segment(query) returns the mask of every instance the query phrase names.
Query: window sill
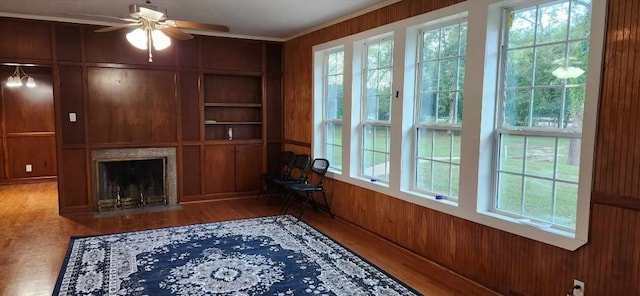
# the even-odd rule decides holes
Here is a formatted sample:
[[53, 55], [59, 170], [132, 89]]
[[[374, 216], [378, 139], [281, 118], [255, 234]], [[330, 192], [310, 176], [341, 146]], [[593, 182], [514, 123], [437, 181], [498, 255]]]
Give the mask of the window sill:
[[[364, 184], [368, 184], [375, 187], [380, 187], [389, 188], [389, 184], [385, 181], [380, 181], [376, 179], [371, 179], [359, 176], [356, 176], [351, 178], [357, 182]], [[362, 187], [368, 187], [366, 185]]]
[[586, 243], [586, 239], [577, 238], [574, 232], [567, 231], [551, 227], [548, 225], [535, 222], [527, 221], [529, 219], [519, 219], [503, 215], [498, 213], [486, 211], [483, 212], [479, 211], [476, 219], [472, 219], [476, 222], [505, 231], [514, 234], [534, 240], [573, 251]]
[[[422, 205], [430, 208], [434, 208], [434, 205], [445, 205], [451, 207], [458, 207], [458, 201], [449, 199], [437, 199], [435, 196], [415, 191], [407, 190], [401, 190], [402, 194], [411, 197], [410, 199], [402, 198], [403, 200], [414, 203]], [[422, 202], [418, 203], [411, 201], [416, 198], [420, 199]]]
[[394, 196], [390, 191], [389, 184], [384, 182], [376, 181], [373, 182], [369, 179], [357, 176], [350, 176], [346, 175], [341, 172], [331, 171], [326, 173], [326, 177], [341, 181], [350, 184], [368, 189], [373, 191], [382, 193]]
[[335, 178], [335, 176], [341, 176], [343, 171], [332, 169], [331, 168], [327, 171], [326, 176], [331, 178]]

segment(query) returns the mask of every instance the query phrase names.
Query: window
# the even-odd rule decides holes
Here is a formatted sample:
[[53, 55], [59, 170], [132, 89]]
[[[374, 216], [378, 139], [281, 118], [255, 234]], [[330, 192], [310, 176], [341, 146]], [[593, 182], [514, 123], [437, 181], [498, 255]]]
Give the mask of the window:
[[416, 138], [414, 180], [414, 186], [417, 190], [457, 199], [459, 182], [461, 133], [462, 125], [462, 109], [464, 82], [464, 69], [466, 50], [466, 40], [467, 22], [458, 20], [455, 24], [420, 31], [418, 44], [419, 48], [418, 64], [416, 68], [418, 80], [415, 103], [416, 116], [414, 125]]
[[323, 123], [324, 129], [324, 155], [329, 161], [331, 168], [338, 171], [342, 169], [342, 136], [343, 102], [343, 93], [344, 89], [343, 85], [344, 77], [344, 50], [334, 50], [326, 53], [324, 57], [324, 77], [323, 82], [324, 106], [324, 118]]
[[591, 23], [591, 0], [572, 1], [564, 0], [507, 9], [504, 27], [504, 37], [502, 59], [502, 85], [498, 107], [497, 138], [498, 156], [495, 210], [500, 212], [544, 222], [560, 228], [575, 229], [577, 208], [581, 139], [584, 115], [586, 76], [588, 69], [589, 40]]
[[[585, 244], [588, 238], [592, 171], [607, 1], [579, 0], [491, 0], [487, 1], [463, 1], [441, 9], [313, 46], [313, 157], [335, 158], [335, 165], [328, 177], [368, 190], [521, 236], [571, 250]], [[354, 191], [360, 199], [369, 197]]]
[[391, 106], [393, 59], [393, 41], [384, 39], [376, 42], [367, 43], [365, 47], [363, 77], [362, 106], [363, 108], [361, 122], [362, 145], [361, 150], [361, 176], [376, 181], [389, 182], [390, 142]]

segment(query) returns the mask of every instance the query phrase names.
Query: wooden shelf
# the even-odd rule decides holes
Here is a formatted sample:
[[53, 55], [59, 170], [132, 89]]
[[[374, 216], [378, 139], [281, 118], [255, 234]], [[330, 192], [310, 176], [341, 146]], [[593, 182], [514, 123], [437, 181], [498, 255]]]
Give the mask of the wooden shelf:
[[205, 120], [205, 124], [208, 125], [258, 125], [262, 124], [262, 122], [250, 121], [221, 121], [209, 120]]
[[235, 139], [235, 138], [232, 140], [224, 139], [208, 140], [204, 141], [205, 145], [227, 145], [246, 144], [261, 144], [263, 143], [261, 139]]
[[204, 103], [205, 107], [234, 107], [243, 108], [241, 107], [250, 108], [261, 108], [263, 104], [255, 103]]

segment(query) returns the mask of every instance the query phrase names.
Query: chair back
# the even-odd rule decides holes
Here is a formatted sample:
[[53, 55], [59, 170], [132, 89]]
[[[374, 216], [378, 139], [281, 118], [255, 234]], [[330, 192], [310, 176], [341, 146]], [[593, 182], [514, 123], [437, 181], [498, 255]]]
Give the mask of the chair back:
[[300, 154], [296, 155], [295, 155], [291, 169], [290, 174], [291, 177], [300, 181], [302, 181], [306, 180], [307, 176], [307, 170], [311, 161], [311, 159], [309, 155]]
[[314, 159], [310, 167], [310, 171], [315, 175], [314, 180], [316, 184], [321, 185], [324, 177], [329, 168], [330, 164], [328, 160], [323, 158], [317, 158], [315, 159]]
[[295, 155], [292, 151], [283, 151], [280, 156], [276, 163], [271, 166], [271, 170], [268, 172], [273, 175], [278, 174], [280, 173], [285, 174], [289, 171]]
[[291, 151], [284, 151], [281, 156], [280, 162], [281, 168], [282, 169], [284, 174], [290, 174], [293, 164], [295, 157], [295, 153]]

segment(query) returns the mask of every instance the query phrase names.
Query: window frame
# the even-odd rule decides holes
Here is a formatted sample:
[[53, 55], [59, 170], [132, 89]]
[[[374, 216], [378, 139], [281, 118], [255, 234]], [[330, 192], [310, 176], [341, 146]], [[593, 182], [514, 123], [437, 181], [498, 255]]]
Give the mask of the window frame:
[[[358, 167], [359, 167], [358, 176], [363, 179], [368, 179], [372, 182], [378, 182], [384, 184], [388, 184], [389, 180], [389, 171], [391, 152], [391, 122], [393, 118], [392, 114], [393, 110], [393, 90], [394, 74], [393, 76], [394, 63], [393, 52], [395, 51], [394, 44], [393, 35], [384, 34], [369, 39], [363, 42], [362, 47], [362, 70], [361, 81], [360, 104], [360, 121], [359, 125], [360, 141], [359, 157], [360, 161]], [[383, 69], [391, 70], [391, 75], [389, 99], [389, 107], [391, 112], [389, 115], [389, 120], [381, 120], [378, 118], [371, 120], [366, 118], [367, 98], [368, 95], [366, 83], [368, 70], [380, 70]], [[386, 42], [391, 42], [391, 49], [392, 53], [391, 60], [391, 67], [386, 67], [368, 68], [368, 61], [367, 63], [369, 45], [379, 45]], [[368, 175], [365, 171], [365, 155], [368, 150], [372, 153], [374, 160], [376, 154], [384, 154], [389, 161], [384, 163], [386, 179], [377, 178], [375, 174]], [[366, 130], [369, 126], [377, 133], [378, 128], [383, 128], [387, 130], [387, 135], [385, 138], [385, 143], [389, 150], [388, 152], [379, 150], [376, 150], [375, 137], [371, 149], [367, 149], [366, 138]], [[380, 106], [379, 99], [376, 105], [376, 111]], [[376, 93], [377, 100], [381, 96]]]
[[[565, 45], [564, 53], [566, 57], [570, 44], [577, 41], [587, 41], [591, 42], [590, 38], [571, 39], [570, 34], [570, 23], [567, 24], [567, 31], [563, 39], [550, 42], [538, 42], [538, 30], [534, 28], [532, 44], [525, 46], [516, 46], [515, 50], [526, 48], [532, 49], [534, 56], [531, 66], [532, 77], [531, 85], [525, 87], [515, 86], [508, 86], [506, 81], [508, 54], [513, 48], [508, 48], [509, 38], [509, 29], [507, 25], [511, 13], [528, 9], [536, 9], [536, 27], [539, 10], [544, 6], [567, 2], [572, 4], [573, 0], [533, 0], [513, 5], [503, 6], [500, 27], [500, 41], [498, 92], [496, 99], [495, 148], [493, 157], [495, 161], [494, 166], [493, 203], [490, 210], [497, 214], [513, 218], [524, 223], [530, 223], [539, 227], [552, 227], [565, 232], [575, 232], [574, 228], [554, 222], [557, 217], [553, 212], [552, 217], [552, 222], [544, 221], [539, 218], [525, 215], [525, 201], [526, 197], [525, 190], [527, 179], [543, 180], [552, 182], [551, 197], [551, 211], [555, 212], [557, 200], [556, 183], [573, 184], [579, 187], [579, 181], [566, 180], [556, 177], [559, 159], [554, 158], [554, 168], [553, 177], [544, 177], [527, 173], [527, 161], [523, 158], [522, 172], [518, 174], [514, 172], [505, 171], [501, 168], [503, 135], [516, 136], [523, 136], [524, 142], [523, 153], [525, 153], [530, 138], [540, 137], [555, 138], [554, 157], [558, 156], [559, 141], [563, 139], [582, 139], [582, 130], [561, 128], [564, 118], [564, 108], [568, 89], [579, 84], [570, 84], [565, 78], [562, 83], [548, 86], [536, 85], [535, 77], [537, 58], [536, 53], [539, 47], [543, 47], [551, 45]], [[535, 92], [542, 89], [561, 89], [562, 93], [561, 116], [557, 128], [531, 126], [534, 120], [532, 104], [535, 99]], [[530, 94], [529, 126], [511, 126], [505, 124], [505, 112], [506, 92], [511, 89], [526, 89]], [[499, 207], [501, 173], [521, 177], [521, 186], [520, 190], [521, 210], [520, 214], [508, 211]], [[591, 71], [588, 64], [586, 75]], [[580, 165], [579, 171], [587, 169]], [[583, 86], [586, 93], [586, 80]]]
[[[344, 55], [344, 47], [337, 47], [324, 52], [323, 64], [322, 95], [323, 99], [322, 106], [322, 115], [323, 119], [321, 125], [322, 125], [323, 153], [322, 152], [323, 157], [330, 160], [330, 165], [329, 169], [333, 171], [339, 172], [342, 170], [342, 166], [335, 166], [329, 157], [328, 146], [341, 147], [342, 150], [343, 145], [328, 144], [328, 126], [338, 124], [342, 125], [341, 132], [344, 127], [344, 96], [345, 98], [344, 89], [345, 76], [344, 71], [345, 62]], [[342, 76], [343, 90], [343, 115], [342, 119], [327, 119], [328, 91], [328, 80], [329, 76], [328, 69], [329, 56], [338, 52], [343, 52], [343, 70], [341, 74]]]
[[[424, 34], [456, 25], [460, 28], [464, 24], [468, 27], [467, 16], [462, 16], [422, 26], [417, 28], [416, 70], [415, 73], [416, 77], [414, 102], [413, 103], [414, 114], [413, 133], [415, 143], [412, 163], [413, 167], [412, 171], [413, 175], [411, 186], [411, 190], [421, 194], [437, 196], [457, 202], [458, 196], [452, 196], [447, 193], [424, 189], [418, 186], [418, 163], [420, 159], [434, 162], [445, 163], [449, 165], [449, 192], [452, 192], [453, 180], [452, 166], [457, 166], [459, 172], [460, 160], [456, 163], [452, 161], [453, 145], [453, 140], [451, 140], [450, 153], [450, 157], [449, 161], [432, 160], [433, 158], [420, 157], [418, 153], [420, 129], [453, 132], [461, 133], [463, 129], [462, 122], [458, 124], [424, 123], [419, 120], [419, 115], [421, 108], [420, 100], [422, 75], [423, 75], [422, 66], [423, 61], [424, 38]], [[440, 61], [447, 59], [456, 59], [458, 71], [460, 66], [460, 60], [466, 60], [466, 35], [464, 55], [460, 52], [456, 56], [443, 58], [440, 55], [437, 59], [429, 61]], [[464, 88], [459, 88], [460, 83], [459, 71], [456, 80], [456, 88], [452, 90], [442, 91], [438, 90], [434, 93], [453, 92], [458, 93], [458, 95], [463, 96]], [[433, 166], [431, 168], [431, 175], [433, 175], [434, 171]], [[454, 186], [459, 187], [459, 183]], [[460, 105], [460, 109], [464, 108]]]

